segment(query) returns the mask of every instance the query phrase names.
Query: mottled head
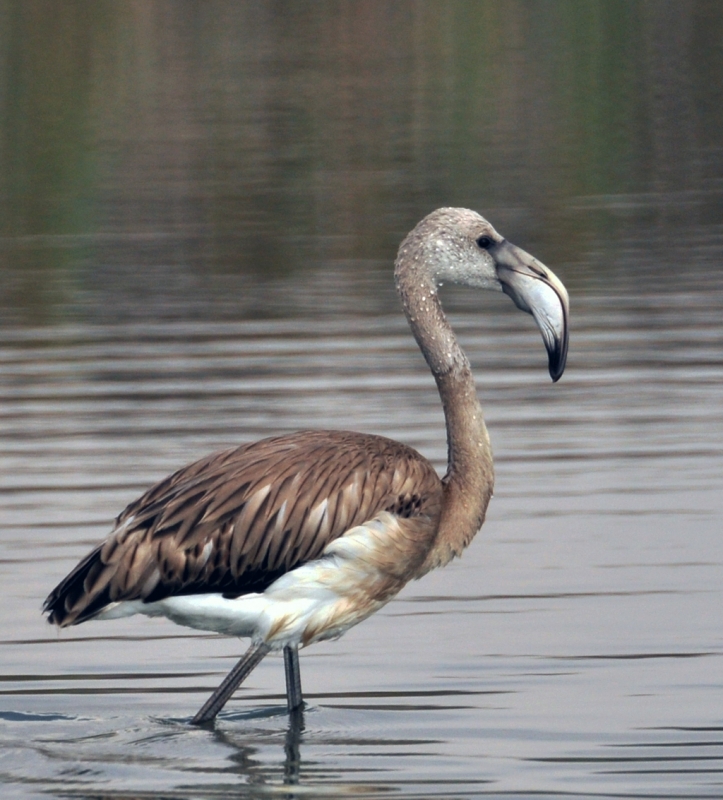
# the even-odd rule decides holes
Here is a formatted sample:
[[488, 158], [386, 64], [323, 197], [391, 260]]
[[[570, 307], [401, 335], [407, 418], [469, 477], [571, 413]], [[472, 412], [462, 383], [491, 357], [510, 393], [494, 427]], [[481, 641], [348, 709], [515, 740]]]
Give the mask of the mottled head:
[[549, 357], [549, 370], [553, 381], [558, 381], [564, 370], [567, 356], [569, 301], [566, 289], [556, 276], [538, 260], [502, 237], [489, 222], [471, 209], [441, 208], [428, 215], [407, 236], [400, 247], [396, 268], [397, 285], [406, 308], [410, 294], [410, 281], [419, 286], [426, 292], [434, 292], [444, 281], [477, 288], [504, 292], [512, 298], [518, 308], [533, 315], [541, 332]]

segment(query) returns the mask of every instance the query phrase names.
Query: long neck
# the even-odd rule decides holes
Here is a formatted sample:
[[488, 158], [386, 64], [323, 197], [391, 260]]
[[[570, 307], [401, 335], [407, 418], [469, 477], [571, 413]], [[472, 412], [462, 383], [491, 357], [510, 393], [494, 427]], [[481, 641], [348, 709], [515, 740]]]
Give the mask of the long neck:
[[426, 560], [423, 571], [445, 564], [465, 548], [482, 525], [494, 484], [494, 473], [491, 447], [469, 362], [443, 312], [433, 278], [425, 268], [419, 253], [402, 246], [395, 270], [398, 291], [411, 329], [436, 381], [445, 416], [448, 447], [448, 466], [444, 481], [444, 499], [439, 528], [435, 543]]

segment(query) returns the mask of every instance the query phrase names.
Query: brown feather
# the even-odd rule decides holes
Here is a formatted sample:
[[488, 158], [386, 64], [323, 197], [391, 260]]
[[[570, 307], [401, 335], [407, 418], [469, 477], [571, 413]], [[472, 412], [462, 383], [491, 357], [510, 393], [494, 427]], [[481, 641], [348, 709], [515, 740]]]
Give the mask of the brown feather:
[[[65, 627], [91, 618], [111, 602], [140, 599], [150, 601], [176, 594], [220, 592], [232, 597], [264, 589], [282, 574], [320, 555], [328, 543], [385, 509], [402, 517], [418, 517], [424, 531], [437, 527], [442, 503], [442, 483], [430, 463], [414, 450], [387, 438], [342, 431], [304, 431], [290, 435], [267, 439], [209, 456], [183, 468], [154, 486], [119, 515], [114, 531], [50, 594], [45, 605], [50, 621]], [[431, 537], [425, 533], [425, 548], [430, 547]]]

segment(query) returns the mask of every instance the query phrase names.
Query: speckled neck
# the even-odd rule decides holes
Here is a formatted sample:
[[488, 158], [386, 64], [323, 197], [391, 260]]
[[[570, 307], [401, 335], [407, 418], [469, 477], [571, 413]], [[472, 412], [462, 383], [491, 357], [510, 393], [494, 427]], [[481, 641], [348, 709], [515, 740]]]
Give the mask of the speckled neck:
[[436, 234], [420, 225], [409, 234], [401, 245], [395, 266], [395, 280], [404, 311], [414, 336], [435, 378], [445, 415], [448, 447], [448, 468], [444, 479], [445, 496], [438, 534], [423, 571], [445, 564], [466, 547], [482, 524], [493, 488], [494, 476], [491, 447], [469, 362], [459, 344], [440, 304], [435, 278], [434, 246], [429, 244]]

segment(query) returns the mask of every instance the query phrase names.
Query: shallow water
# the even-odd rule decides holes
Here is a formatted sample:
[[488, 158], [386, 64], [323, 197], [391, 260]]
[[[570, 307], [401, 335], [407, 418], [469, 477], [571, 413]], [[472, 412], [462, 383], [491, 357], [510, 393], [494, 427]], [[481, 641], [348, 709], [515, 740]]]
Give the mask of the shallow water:
[[266, 322], [62, 326], [1, 331], [2, 419], [0, 514], [3, 522], [2, 580], [6, 601], [2, 640], [0, 780], [4, 796], [154, 797], [355, 796], [547, 796], [720, 797], [723, 793], [723, 535], [723, 320], [719, 290], [637, 296], [591, 293], [573, 298], [571, 362], [560, 384], [549, 384], [544, 350], [532, 322], [502, 297], [451, 301], [452, 318], [475, 369], [496, 453], [497, 486], [486, 524], [463, 558], [407, 587], [398, 599], [343, 638], [302, 651], [302, 678], [309, 709], [292, 725], [284, 711], [283, 661], [270, 657], [256, 670], [209, 731], [192, 729], [187, 721], [239, 656], [243, 643], [142, 618], [86, 624], [57, 635], [38, 612], [45, 594], [109, 528], [112, 518], [153, 480], [215, 448], [301, 427], [350, 428], [392, 436], [415, 446], [442, 469], [446, 454], [443, 421], [432, 381], [399, 313], [301, 316]]
[[[723, 225], [723, 3], [704, 0], [653, 2], [530, 0], [523, 2], [174, 2], [0, 2], [0, 591], [4, 612], [0, 640], [0, 794], [4, 797], [176, 798], [283, 796], [466, 797], [723, 797]], [[496, 454], [497, 486], [486, 524], [463, 558], [425, 578], [338, 642], [314, 646], [300, 656], [308, 711], [291, 725], [285, 712], [282, 659], [266, 658], [209, 731], [187, 723], [246, 645], [145, 618], [86, 624], [58, 635], [39, 614], [45, 595], [109, 529], [114, 517], [152, 482], [213, 449], [303, 427], [349, 428], [392, 436], [418, 448], [442, 470], [447, 450], [435, 386], [398, 310], [390, 269], [400, 239], [425, 213], [444, 204], [479, 209], [506, 236], [550, 265], [571, 291], [572, 335], [568, 372], [552, 386], [539, 333], [506, 299], [453, 291], [445, 298], [477, 376]]]

